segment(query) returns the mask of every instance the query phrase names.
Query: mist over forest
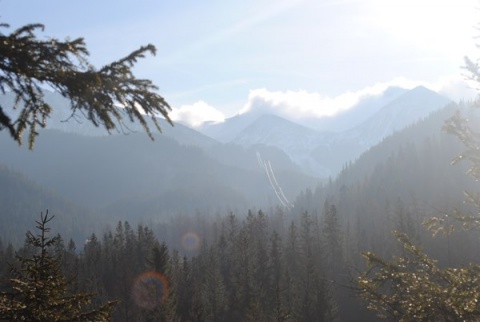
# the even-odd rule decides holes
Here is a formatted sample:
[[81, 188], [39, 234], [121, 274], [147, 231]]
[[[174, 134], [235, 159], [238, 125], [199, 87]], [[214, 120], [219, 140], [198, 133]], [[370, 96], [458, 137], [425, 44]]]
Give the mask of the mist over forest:
[[[26, 231], [32, 230], [42, 211], [56, 216], [51, 223], [52, 233], [61, 236], [62, 242], [56, 250], [67, 276], [76, 276], [76, 289], [98, 294], [95, 304], [111, 299], [120, 299], [113, 314], [114, 321], [373, 321], [379, 318], [360, 297], [354, 281], [367, 266], [361, 252], [372, 252], [384, 258], [405, 254], [391, 231], [401, 231], [438, 261], [439, 267], [466, 265], [480, 260], [478, 233], [471, 231], [434, 237], [424, 224], [427, 219], [447, 213], [476, 211], [465, 200], [464, 190], [479, 193], [478, 184], [467, 175], [468, 163], [451, 164], [451, 160], [462, 153], [465, 144], [441, 128], [458, 112], [474, 127], [480, 120], [478, 112], [469, 102], [455, 102], [423, 87], [410, 90], [392, 88], [381, 95], [360, 103], [350, 111], [308, 127], [271, 114], [238, 115], [219, 124], [210, 124], [196, 130], [178, 123], [171, 127], [160, 119], [163, 132], [154, 135], [154, 142], [133, 125], [121, 133], [106, 134], [93, 126], [60, 114], [53, 114], [47, 128], [41, 130], [33, 151], [20, 146], [0, 131], [0, 229], [0, 274], [5, 281], [15, 251], [28, 255], [28, 248], [23, 247]], [[140, 276], [149, 270], [162, 276], [162, 300], [151, 305], [131, 295]], [[47, 93], [47, 99], [61, 111], [67, 102], [52, 93]], [[365, 110], [364, 119], [358, 120], [357, 115]], [[12, 100], [5, 94], [3, 101]]]
[[0, 0], [0, 322], [237, 322], [480, 321], [480, 65], [478, 57], [478, 0], [250, 1], [139, 1], [97, 2]]

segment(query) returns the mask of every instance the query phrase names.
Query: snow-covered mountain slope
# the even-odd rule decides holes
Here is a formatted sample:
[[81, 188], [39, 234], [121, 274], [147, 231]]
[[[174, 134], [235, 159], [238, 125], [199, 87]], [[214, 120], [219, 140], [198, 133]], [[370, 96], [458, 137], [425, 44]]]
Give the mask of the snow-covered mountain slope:
[[385, 106], [370, 118], [358, 126], [346, 132], [347, 136], [356, 139], [359, 144], [366, 146], [371, 146], [377, 143], [383, 138], [397, 131], [402, 129], [415, 122], [426, 117], [434, 111], [448, 104], [450, 100], [441, 95], [422, 86], [413, 89], [405, 93]]
[[[405, 91], [398, 89], [394, 90], [386, 97], [372, 101], [373, 107], [365, 105], [366, 114], [371, 116], [356, 126], [346, 131], [335, 132], [322, 132], [314, 130], [276, 116], [268, 115], [261, 116], [236, 135], [232, 142], [246, 147], [260, 144], [272, 146], [282, 149], [296, 163], [303, 168], [305, 172], [322, 177], [335, 176], [346, 162], [354, 160], [362, 153], [388, 136], [416, 122], [448, 104], [450, 100], [424, 87], [418, 87], [411, 90]], [[360, 110], [354, 112], [349, 116], [359, 115]], [[385, 106], [378, 107], [379, 102], [385, 102]]]
[[316, 119], [305, 120], [302, 124], [320, 131], [339, 132], [343, 132], [358, 126], [370, 118], [385, 106], [389, 104], [396, 99], [407, 92], [409, 90], [398, 87], [390, 87], [380, 94], [372, 96], [369, 96], [359, 101], [356, 105], [349, 109], [333, 116]]
[[261, 116], [263, 114], [253, 113], [248, 113], [244, 114], [239, 114], [227, 119], [223, 123], [205, 124], [196, 130], [220, 142], [226, 143], [230, 142], [236, 138], [239, 134], [241, 132]]
[[315, 144], [323, 137], [318, 131], [308, 128], [274, 115], [262, 115], [238, 134], [232, 142], [240, 145], [249, 146], [257, 144], [274, 145], [287, 150], [294, 148], [309, 147], [313, 144]]
[[290, 158], [294, 162], [302, 168], [305, 172], [318, 175], [328, 173], [328, 169], [324, 169], [314, 162], [310, 156], [312, 150], [320, 145], [328, 145], [333, 136], [331, 133], [322, 133], [295, 123], [280, 117], [272, 115], [263, 115], [238, 134], [232, 143], [248, 147], [259, 145], [274, 146], [284, 151]]
[[362, 153], [371, 147], [377, 144], [386, 137], [426, 117], [435, 111], [447, 105], [451, 101], [439, 94], [424, 87], [417, 87], [401, 95], [378, 111], [377, 113], [353, 129], [336, 134], [331, 142], [328, 150], [321, 144], [311, 152], [311, 156], [320, 164], [330, 170], [332, 175], [336, 174], [346, 162], [355, 160]]
[[[227, 119], [224, 123], [206, 125], [198, 131], [179, 124], [172, 127], [163, 120], [160, 120], [163, 134], [184, 145], [192, 145], [207, 151], [211, 151], [223, 143], [231, 143], [248, 149], [259, 145], [275, 147], [282, 150], [297, 165], [306, 173], [320, 177], [335, 176], [346, 162], [352, 161], [369, 148], [378, 143], [385, 137], [414, 123], [446, 105], [450, 100], [424, 87], [418, 87], [411, 90], [396, 88], [390, 88], [381, 95], [367, 97], [349, 110], [332, 118], [311, 120], [311, 128], [277, 116], [264, 114], [258, 111], [249, 112]], [[58, 129], [84, 135], [102, 136], [107, 134], [104, 129], [96, 128], [89, 122], [71, 117], [71, 111], [66, 100], [60, 96], [52, 93], [46, 93], [47, 99], [55, 108], [52, 116], [48, 121], [48, 129]], [[136, 124], [124, 130], [136, 132], [144, 131]], [[0, 103], [10, 99], [7, 95], [0, 97]]]
[[[359, 125], [371, 117], [381, 109], [409, 90], [397, 87], [390, 87], [382, 93], [372, 96], [367, 96], [359, 101], [356, 105], [349, 109], [333, 116], [328, 117], [304, 119], [292, 121], [309, 128], [322, 132], [343, 132]], [[259, 118], [264, 115], [272, 115], [271, 110], [260, 108], [228, 118], [223, 123], [206, 123], [196, 130], [220, 142], [231, 142], [237, 138], [240, 134], [244, 130]]]

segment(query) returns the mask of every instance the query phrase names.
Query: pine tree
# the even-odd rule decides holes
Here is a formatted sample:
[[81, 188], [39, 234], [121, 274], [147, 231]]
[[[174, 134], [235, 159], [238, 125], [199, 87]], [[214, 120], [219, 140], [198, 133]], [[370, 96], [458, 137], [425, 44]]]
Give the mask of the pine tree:
[[[163, 241], [161, 245], [157, 243], [152, 247], [152, 252], [147, 261], [149, 265], [149, 269], [154, 272], [162, 274], [166, 280], [166, 283], [173, 283], [171, 276], [172, 271], [171, 267], [179, 267], [179, 256], [178, 252], [174, 251], [171, 257], [167, 245]], [[161, 304], [154, 307], [146, 312], [146, 317], [145, 321], [176, 321], [175, 312], [176, 308], [175, 297], [175, 289], [178, 285], [172, 285], [164, 284]]]
[[232, 291], [234, 292], [235, 301], [232, 306], [233, 311], [239, 314], [240, 320], [243, 320], [247, 311], [254, 308], [254, 301], [256, 300], [253, 296], [256, 267], [255, 266], [255, 248], [253, 242], [244, 224], [238, 234], [235, 242], [233, 268], [231, 274], [232, 275], [233, 287]]
[[36, 226], [38, 235], [28, 232], [26, 236], [27, 245], [33, 248], [36, 252], [30, 257], [16, 256], [19, 266], [13, 269], [13, 278], [11, 278], [11, 292], [0, 294], [0, 320], [11, 321], [39, 321], [44, 322], [67, 321], [109, 321], [116, 302], [109, 302], [94, 310], [88, 311], [84, 309], [91, 301], [93, 295], [84, 293], [70, 294], [68, 290], [69, 282], [63, 274], [60, 260], [52, 254], [59, 241], [59, 235], [49, 239], [48, 234], [50, 230], [46, 225], [54, 218], [47, 213], [42, 215]]
[[327, 273], [330, 279], [336, 280], [343, 265], [343, 251], [340, 225], [336, 205], [327, 203], [326, 201], [324, 209], [324, 222], [323, 231], [324, 253], [326, 261]]
[[[93, 304], [100, 304], [97, 302], [116, 295], [111, 294], [107, 295], [104, 287], [105, 283], [103, 274], [102, 273], [102, 266], [104, 258], [101, 243], [93, 232], [88, 239], [84, 247], [82, 259], [80, 284], [83, 288], [96, 293], [97, 297]], [[118, 311], [118, 305], [115, 310]]]
[[217, 249], [211, 245], [207, 255], [208, 265], [206, 269], [205, 279], [202, 288], [202, 295], [204, 303], [204, 316], [206, 320], [215, 322], [218, 321], [224, 321], [224, 318], [227, 307], [228, 300], [222, 274], [221, 273], [220, 261], [218, 255]]
[[281, 238], [275, 230], [270, 239], [271, 246], [268, 264], [269, 282], [269, 292], [270, 298], [269, 305], [271, 313], [271, 321], [282, 321], [286, 320], [287, 314], [285, 294], [286, 292], [286, 288], [284, 280], [284, 260], [282, 248], [282, 242]]
[[290, 321], [296, 321], [300, 320], [300, 308], [302, 303], [301, 296], [301, 292], [302, 288], [300, 278], [300, 274], [301, 266], [299, 238], [297, 228], [294, 222], [292, 221], [289, 227], [285, 249], [285, 256], [284, 254], [285, 262], [285, 289], [286, 304], [285, 310], [286, 318]]

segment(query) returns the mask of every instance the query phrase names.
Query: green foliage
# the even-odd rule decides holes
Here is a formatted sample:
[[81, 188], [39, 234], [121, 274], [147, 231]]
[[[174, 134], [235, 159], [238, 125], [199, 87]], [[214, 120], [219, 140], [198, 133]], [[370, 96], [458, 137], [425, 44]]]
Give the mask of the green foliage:
[[[473, 125], [468, 123], [470, 120], [464, 117], [458, 111], [444, 124], [444, 130], [455, 136], [461, 141], [465, 148], [462, 152], [452, 160], [452, 164], [457, 164], [466, 161], [470, 164], [466, 174], [472, 177], [477, 183], [480, 179], [480, 134], [473, 129]], [[480, 193], [473, 191], [464, 191], [465, 203], [472, 205], [475, 213], [465, 213], [456, 211], [450, 216], [462, 224], [463, 228], [476, 230], [480, 230]], [[446, 216], [438, 218], [435, 218], [431, 224], [432, 229], [444, 230], [445, 228]], [[472, 75], [478, 75], [478, 66], [473, 72]], [[468, 70], [474, 68], [474, 65], [467, 65]]]
[[480, 282], [477, 277], [480, 272], [480, 265], [476, 264], [460, 268], [440, 268], [435, 260], [431, 259], [422, 249], [411, 242], [404, 233], [394, 232], [395, 236], [405, 249], [407, 255], [400, 257], [394, 257], [390, 262], [371, 252], [366, 252], [362, 254], [367, 261], [369, 269], [362, 275], [357, 280], [361, 297], [368, 301], [369, 309], [376, 311], [380, 317], [403, 321], [476, 321], [480, 315], [480, 304], [478, 300], [480, 296]]
[[[168, 114], [170, 107], [163, 97], [156, 93], [157, 87], [149, 80], [136, 78], [131, 69], [139, 59], [144, 57], [146, 53], [155, 54], [156, 48], [150, 44], [134, 51], [125, 57], [97, 69], [92, 66], [87, 59], [89, 54], [83, 38], [61, 41], [57, 39], [39, 40], [35, 33], [38, 29], [43, 30], [44, 26], [40, 24], [31, 24], [22, 27], [9, 34], [0, 33], [0, 89], [1, 93], [12, 92], [15, 96], [14, 106], [0, 106], [0, 130], [7, 129], [14, 140], [21, 144], [24, 131], [28, 130], [29, 147], [33, 148], [38, 127], [45, 127], [47, 119], [53, 108], [43, 99], [43, 91], [45, 87], [55, 90], [71, 101], [72, 117], [81, 114], [95, 125], [103, 127], [108, 131], [125, 128], [124, 115], [132, 122], [138, 121], [153, 140], [145, 115], [150, 117], [156, 128], [160, 130], [156, 116], [163, 116], [171, 123]], [[12, 118], [12, 114], [6, 111], [18, 109], [16, 117]], [[1, 27], [9, 27], [5, 23]]]
[[109, 302], [94, 310], [85, 309], [91, 302], [93, 295], [85, 293], [70, 294], [68, 290], [69, 282], [63, 274], [60, 259], [51, 254], [60, 241], [60, 236], [48, 238], [49, 229], [46, 225], [54, 218], [48, 216], [48, 212], [42, 215], [36, 226], [38, 232], [37, 236], [29, 231], [26, 236], [26, 246], [31, 248], [35, 251], [31, 257], [16, 255], [18, 266], [14, 266], [11, 281], [11, 291], [0, 294], [0, 320], [11, 321], [40, 321], [44, 322], [65, 321], [109, 321], [116, 302]]
[[[367, 262], [369, 269], [358, 277], [357, 283], [360, 296], [368, 302], [368, 307], [382, 317], [402, 321], [478, 321], [480, 317], [480, 282], [478, 278], [480, 271], [480, 264], [475, 262], [470, 264], [453, 267], [442, 267], [419, 247], [409, 240], [406, 234], [394, 231], [394, 234], [405, 250], [404, 255], [400, 257], [395, 257], [389, 261], [371, 252], [362, 253]], [[445, 122], [444, 130], [458, 138], [464, 146], [464, 151], [452, 160], [452, 164], [456, 164], [462, 161], [469, 161], [468, 175], [474, 178], [477, 183], [480, 178], [480, 133], [476, 132], [465, 118], [457, 111], [453, 116]], [[455, 225], [459, 222], [464, 229], [478, 231], [480, 227], [480, 195], [476, 192], [465, 192], [465, 203], [470, 206], [470, 211], [466, 212], [457, 209], [452, 212], [429, 218], [423, 222], [426, 227], [434, 236], [440, 233], [449, 238], [455, 231]], [[479, 82], [479, 66], [466, 59], [466, 68], [471, 74], [471, 78]]]

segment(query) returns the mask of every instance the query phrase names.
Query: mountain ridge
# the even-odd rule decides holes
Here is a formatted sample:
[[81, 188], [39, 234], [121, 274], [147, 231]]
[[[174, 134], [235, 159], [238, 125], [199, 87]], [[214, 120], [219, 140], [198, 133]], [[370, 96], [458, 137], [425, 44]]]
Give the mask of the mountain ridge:
[[[450, 100], [427, 88], [421, 86], [408, 90], [396, 87], [389, 88], [381, 94], [363, 99], [357, 105], [333, 118], [327, 119], [334, 124], [344, 124], [338, 129], [332, 129], [333, 124], [328, 127], [330, 131], [309, 127], [276, 115], [260, 113], [256, 111], [249, 112], [227, 119], [224, 123], [205, 125], [199, 129], [193, 129], [177, 123], [173, 128], [163, 119], [159, 119], [162, 130], [162, 137], [168, 137], [183, 145], [198, 147], [204, 151], [220, 148], [225, 144], [233, 144], [248, 148], [261, 145], [275, 147], [285, 152], [291, 160], [307, 174], [322, 178], [335, 176], [341, 169], [342, 165], [357, 158], [360, 154], [389, 135], [425, 117], [430, 113], [448, 104]], [[88, 122], [76, 123], [75, 118], [69, 122], [63, 122], [70, 117], [71, 110], [66, 108], [54, 108], [54, 113], [47, 123], [49, 129], [58, 129], [83, 135], [96, 136], [106, 136], [108, 133], [102, 129], [96, 128]], [[59, 107], [69, 102], [57, 94], [47, 92], [47, 100]], [[129, 134], [144, 131], [138, 124], [126, 129]], [[7, 94], [2, 99], [9, 98]]]
[[[371, 116], [358, 124], [345, 131], [322, 131], [313, 129], [275, 115], [264, 114], [255, 118], [251, 115], [242, 115], [229, 119], [237, 124], [231, 134], [223, 137], [233, 137], [230, 142], [247, 147], [259, 144], [274, 146], [281, 149], [308, 174], [324, 178], [336, 175], [345, 163], [356, 159], [360, 154], [386, 137], [403, 128], [418, 121], [451, 102], [449, 99], [423, 86], [419, 86], [409, 90], [405, 90], [398, 88], [393, 88], [385, 92], [388, 97], [376, 97], [374, 101], [386, 104], [380, 107], [376, 106], [370, 110]], [[239, 124], [243, 116], [243, 130], [239, 131]], [[223, 132], [228, 126], [228, 122], [223, 125]], [[357, 115], [357, 110], [351, 115]]]

